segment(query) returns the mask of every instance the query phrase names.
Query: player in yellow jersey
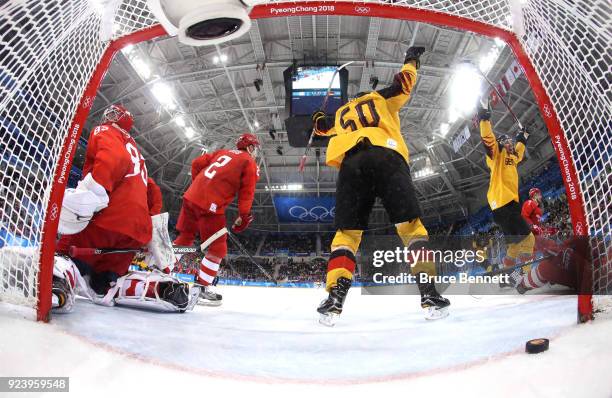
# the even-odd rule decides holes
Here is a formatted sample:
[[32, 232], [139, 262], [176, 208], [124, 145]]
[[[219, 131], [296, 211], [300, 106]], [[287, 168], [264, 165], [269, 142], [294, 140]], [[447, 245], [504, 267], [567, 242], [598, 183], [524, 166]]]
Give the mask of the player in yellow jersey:
[[494, 221], [502, 230], [507, 246], [507, 252], [503, 262], [506, 267], [514, 266], [519, 258], [523, 260], [532, 256], [535, 242], [535, 238], [529, 226], [521, 215], [521, 208], [519, 204], [519, 180], [517, 166], [523, 160], [529, 133], [524, 129], [520, 131], [516, 138], [516, 145], [508, 135], [503, 134], [496, 137], [492, 129], [490, 105], [481, 103], [478, 112], [480, 123], [480, 130], [482, 141], [486, 150], [486, 163], [491, 172], [490, 182], [487, 194], [487, 199], [493, 214]]
[[[356, 265], [355, 254], [359, 247], [363, 231], [367, 228], [369, 216], [376, 198], [380, 198], [404, 245], [414, 250], [426, 248], [428, 234], [420, 219], [421, 211], [410, 174], [408, 149], [400, 130], [399, 110], [407, 101], [416, 82], [420, 56], [424, 51], [424, 47], [410, 47], [406, 53], [403, 67], [390, 86], [380, 90], [360, 94], [337, 110], [333, 117], [317, 111], [313, 116], [316, 134], [332, 136], [327, 149], [326, 164], [339, 169], [337, 184], [335, 222], [337, 231], [331, 245], [331, 255], [328, 263], [326, 285], [329, 296], [317, 309], [322, 316], [321, 322], [328, 325], [342, 312], [343, 304], [351, 284]], [[427, 309], [429, 320], [446, 316], [450, 302], [438, 293], [433, 283], [419, 283], [422, 307]], [[435, 276], [435, 264], [431, 262], [418, 262], [412, 269], [413, 274], [424, 273]]]

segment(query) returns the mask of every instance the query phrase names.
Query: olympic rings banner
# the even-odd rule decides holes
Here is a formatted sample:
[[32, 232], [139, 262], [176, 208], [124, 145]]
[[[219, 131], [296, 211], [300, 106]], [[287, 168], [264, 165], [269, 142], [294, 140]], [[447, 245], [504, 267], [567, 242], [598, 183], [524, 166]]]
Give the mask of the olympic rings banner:
[[274, 202], [276, 209], [279, 222], [284, 223], [333, 223], [335, 212], [335, 197], [331, 196], [315, 197], [294, 197], [278, 195], [274, 197]]

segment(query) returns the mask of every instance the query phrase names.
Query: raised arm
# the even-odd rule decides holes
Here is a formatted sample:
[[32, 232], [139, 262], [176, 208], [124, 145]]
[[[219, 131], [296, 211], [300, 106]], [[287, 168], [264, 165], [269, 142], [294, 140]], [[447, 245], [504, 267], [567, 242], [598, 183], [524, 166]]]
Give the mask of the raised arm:
[[377, 91], [381, 96], [387, 100], [387, 105], [391, 113], [399, 112], [400, 108], [407, 102], [410, 97], [411, 92], [417, 80], [417, 71], [420, 66], [420, 57], [426, 49], [423, 47], [410, 47], [405, 54], [404, 64], [400, 72], [395, 75], [392, 84], [387, 87]]
[[499, 151], [499, 149], [495, 135], [492, 129], [492, 126], [490, 120], [491, 117], [490, 104], [488, 101], [484, 104], [481, 100], [479, 103], [478, 116], [480, 123], [480, 129], [481, 139], [485, 148], [488, 157], [492, 159]]

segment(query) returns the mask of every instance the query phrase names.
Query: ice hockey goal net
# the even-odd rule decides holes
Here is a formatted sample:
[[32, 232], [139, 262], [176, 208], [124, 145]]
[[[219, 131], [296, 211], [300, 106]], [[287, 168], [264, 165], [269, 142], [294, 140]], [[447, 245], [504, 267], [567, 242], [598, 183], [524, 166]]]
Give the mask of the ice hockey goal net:
[[[36, 308], [39, 320], [47, 319], [50, 306], [51, 275], [59, 211], [76, 146], [100, 82], [116, 51], [125, 45], [165, 34], [142, 0], [8, 0], [0, 6], [0, 177], [0, 300]], [[270, 2], [256, 7], [251, 14], [253, 18], [292, 18], [303, 15], [350, 15], [404, 19], [445, 25], [505, 40], [512, 49], [528, 77], [551, 136], [565, 181], [574, 232], [595, 237], [594, 255], [598, 261], [593, 276], [594, 292], [610, 294], [612, 289], [610, 232], [612, 171], [612, 151], [610, 49], [612, 38], [610, 2], [606, 0], [566, 1], [562, 0], [419, 0], [382, 1]], [[579, 313], [586, 319], [592, 314], [591, 297], [579, 299]]]

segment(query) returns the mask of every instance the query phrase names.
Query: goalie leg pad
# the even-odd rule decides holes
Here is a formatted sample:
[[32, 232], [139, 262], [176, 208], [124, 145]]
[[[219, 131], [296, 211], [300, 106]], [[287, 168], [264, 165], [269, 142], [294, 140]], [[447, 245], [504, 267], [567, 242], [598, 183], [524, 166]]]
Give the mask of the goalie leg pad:
[[118, 305], [163, 312], [183, 312], [193, 309], [196, 303], [200, 290], [197, 286], [190, 287], [187, 283], [181, 281], [173, 276], [157, 272], [148, 272], [134, 271], [118, 279], [115, 285], [107, 294], [103, 300], [107, 303], [113, 302]]

